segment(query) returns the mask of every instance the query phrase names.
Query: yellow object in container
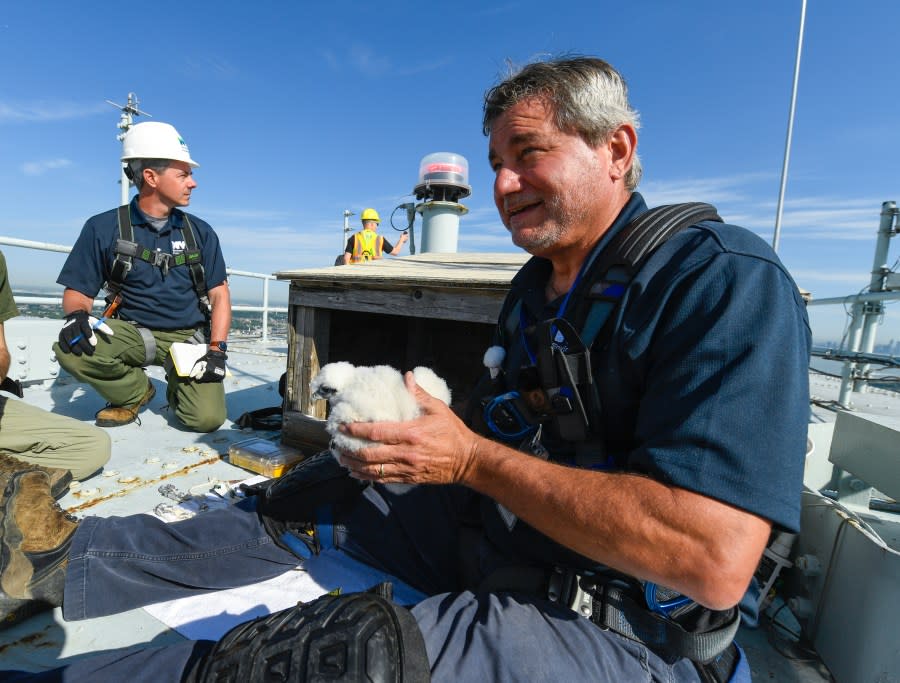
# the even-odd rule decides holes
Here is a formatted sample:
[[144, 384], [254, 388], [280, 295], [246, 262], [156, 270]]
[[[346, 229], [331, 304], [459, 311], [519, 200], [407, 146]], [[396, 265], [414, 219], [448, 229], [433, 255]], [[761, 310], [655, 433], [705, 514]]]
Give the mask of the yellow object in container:
[[231, 464], [270, 477], [279, 477], [293, 465], [306, 457], [300, 450], [261, 438], [256, 437], [233, 443], [229, 448], [229, 460]]

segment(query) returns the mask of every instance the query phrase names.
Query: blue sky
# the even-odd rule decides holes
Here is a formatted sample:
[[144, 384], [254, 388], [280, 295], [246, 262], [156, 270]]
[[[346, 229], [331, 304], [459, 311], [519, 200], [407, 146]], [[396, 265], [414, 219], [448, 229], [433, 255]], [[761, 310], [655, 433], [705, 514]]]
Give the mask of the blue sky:
[[[119, 202], [117, 111], [104, 101], [124, 102], [128, 92], [137, 92], [142, 110], [178, 128], [200, 165], [191, 210], [217, 228], [230, 267], [263, 272], [329, 265], [342, 247], [342, 212], [373, 206], [386, 218], [397, 205], [411, 200], [421, 158], [430, 152], [451, 151], [468, 158], [473, 191], [460, 226], [460, 251], [513, 250], [493, 206], [485, 140], [480, 131], [481, 99], [508, 63], [564, 53], [594, 54], [609, 60], [625, 75], [642, 122], [638, 143], [646, 171], [640, 189], [651, 205], [696, 199], [716, 204], [725, 220], [747, 226], [771, 243], [779, 187], [800, 10], [800, 0], [579, 2], [514, 1], [506, 2], [229, 2], [79, 3], [36, 0], [21, 4], [8, 0], [0, 5], [0, 235], [71, 245], [86, 218]], [[796, 120], [779, 255], [802, 287], [821, 298], [857, 292], [867, 286], [882, 201], [900, 199], [897, 173], [899, 56], [895, 29], [900, 23], [900, 4], [894, 0], [860, 2], [809, 0]], [[4, 246], [15, 288], [52, 284], [64, 257]], [[842, 311], [811, 310], [819, 338], [840, 337], [844, 319]], [[900, 337], [898, 315], [890, 308], [879, 341]], [[233, 280], [237, 300], [257, 294], [260, 286]], [[286, 285], [277, 285], [272, 298], [286, 301]], [[900, 246], [893, 245], [889, 265], [900, 256]], [[383, 223], [388, 240], [398, 235]]]

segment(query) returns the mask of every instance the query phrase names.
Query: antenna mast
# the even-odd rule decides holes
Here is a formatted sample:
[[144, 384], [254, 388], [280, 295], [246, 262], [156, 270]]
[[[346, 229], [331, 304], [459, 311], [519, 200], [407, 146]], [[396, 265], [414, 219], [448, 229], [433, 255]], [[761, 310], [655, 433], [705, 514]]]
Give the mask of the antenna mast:
[[[123, 132], [117, 133], [117, 138], [120, 142], [124, 140], [125, 135], [133, 124], [133, 117], [142, 115], [152, 117], [150, 114], [142, 111], [138, 108], [139, 101], [137, 96], [134, 92], [129, 92], [127, 98], [127, 104], [123, 106], [106, 99], [107, 103], [115, 107], [121, 111], [121, 115], [117, 127]], [[125, 164], [121, 162], [120, 175], [121, 196], [120, 205], [124, 205], [128, 203], [129, 199], [129, 193], [130, 181], [124, 172]]]
[[792, 90], [783, 162], [772, 244], [773, 251], [778, 251], [781, 231], [781, 224], [791, 147], [793, 127], [796, 105], [797, 93], [802, 49], [807, 1], [802, 0], [796, 51]]

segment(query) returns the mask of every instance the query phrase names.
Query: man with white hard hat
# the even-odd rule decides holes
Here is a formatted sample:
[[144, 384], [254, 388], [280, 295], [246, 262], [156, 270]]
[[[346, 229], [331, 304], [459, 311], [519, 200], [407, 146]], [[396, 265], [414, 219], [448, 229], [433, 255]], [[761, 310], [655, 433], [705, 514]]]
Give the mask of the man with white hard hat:
[[[194, 432], [214, 432], [226, 419], [223, 379], [225, 375], [226, 341], [231, 321], [231, 305], [225, 265], [216, 233], [205, 221], [178, 209], [188, 205], [196, 185], [192, 170], [200, 165], [191, 158], [187, 144], [172, 125], [159, 122], [146, 122], [132, 126], [124, 137], [122, 161], [126, 163], [125, 172], [139, 191], [129, 204], [89, 218], [56, 280], [64, 286], [63, 307], [66, 319], [54, 349], [62, 367], [79, 380], [90, 384], [109, 403], [96, 414], [97, 426], [110, 427], [134, 423], [141, 408], [152, 400], [156, 389], [142, 368], [152, 364], [167, 366], [167, 401], [182, 424]], [[171, 345], [178, 342], [204, 345], [205, 353], [186, 371], [168, 362]], [[93, 301], [101, 288], [106, 288], [108, 307], [102, 317], [92, 315]]]

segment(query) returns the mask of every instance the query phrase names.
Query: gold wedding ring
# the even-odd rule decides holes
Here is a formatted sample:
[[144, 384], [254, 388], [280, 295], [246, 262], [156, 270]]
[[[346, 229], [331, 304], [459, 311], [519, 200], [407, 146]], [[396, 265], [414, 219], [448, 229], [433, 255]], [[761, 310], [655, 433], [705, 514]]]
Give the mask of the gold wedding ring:
[[380, 465], [379, 474], [379, 478], [383, 478], [384, 476], [384, 463], [381, 463]]

